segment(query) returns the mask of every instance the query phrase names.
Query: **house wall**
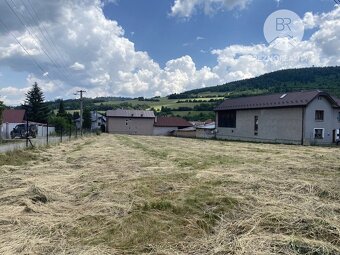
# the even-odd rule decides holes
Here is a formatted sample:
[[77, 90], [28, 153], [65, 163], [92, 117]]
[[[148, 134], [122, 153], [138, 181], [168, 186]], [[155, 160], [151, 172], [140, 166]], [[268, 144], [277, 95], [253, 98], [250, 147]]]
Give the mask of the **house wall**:
[[215, 138], [215, 131], [212, 129], [198, 129], [197, 127], [196, 132], [196, 138], [210, 139]]
[[114, 117], [107, 117], [107, 132], [110, 133], [120, 134], [141, 135], [152, 135], [153, 133], [154, 118], [136, 118]]
[[[238, 110], [236, 114], [236, 128], [227, 128], [217, 127], [217, 131], [216, 138], [221, 139], [241, 140], [248, 141], [271, 142], [284, 143], [301, 144], [302, 140], [303, 112], [303, 108], [281, 108], [278, 109]], [[254, 121], [255, 116], [258, 116], [259, 122], [258, 135], [255, 135], [254, 128]], [[218, 114], [216, 114], [216, 122], [218, 126]]]
[[[304, 124], [305, 128], [304, 141], [305, 144], [333, 144], [333, 131], [336, 129], [340, 129], [340, 121], [338, 120], [338, 116], [340, 109], [333, 108], [331, 104], [326, 97], [321, 96], [321, 97], [316, 98], [306, 107], [305, 116], [305, 120]], [[314, 139], [314, 128], [319, 128], [324, 129], [324, 139]], [[315, 120], [315, 110], [320, 110], [324, 111], [324, 121], [319, 121]]]
[[189, 138], [196, 138], [196, 130], [188, 131], [180, 130], [178, 130], [174, 132], [174, 136], [178, 137]]
[[158, 136], [166, 136], [171, 134], [169, 133], [175, 130], [179, 130], [178, 129], [177, 127], [154, 127], [153, 130], [153, 135]]

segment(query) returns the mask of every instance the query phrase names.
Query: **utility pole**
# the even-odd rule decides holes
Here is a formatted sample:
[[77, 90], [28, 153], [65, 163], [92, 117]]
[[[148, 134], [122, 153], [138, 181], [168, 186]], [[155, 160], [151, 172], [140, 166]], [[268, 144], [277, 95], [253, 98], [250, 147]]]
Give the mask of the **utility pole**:
[[85, 90], [78, 90], [80, 91], [76, 91], [78, 92], [74, 94], [77, 95], [79, 94], [80, 96], [80, 134], [82, 137], [83, 132], [82, 132], [83, 116], [83, 93], [87, 93], [86, 92]]

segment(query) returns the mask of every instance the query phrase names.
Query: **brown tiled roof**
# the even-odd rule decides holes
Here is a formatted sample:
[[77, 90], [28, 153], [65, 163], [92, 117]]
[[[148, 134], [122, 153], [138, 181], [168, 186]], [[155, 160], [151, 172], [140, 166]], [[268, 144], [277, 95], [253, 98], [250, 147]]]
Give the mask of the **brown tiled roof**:
[[23, 123], [24, 121], [25, 114], [25, 110], [11, 109], [5, 109], [2, 114], [2, 122], [5, 123]]
[[183, 128], [184, 127], [190, 127], [193, 125], [184, 119], [177, 117], [157, 117], [157, 120], [154, 125], [156, 127], [179, 127]]
[[269, 108], [297, 107], [301, 106], [305, 106], [309, 104], [315, 97], [319, 96], [323, 96], [327, 97], [332, 104], [336, 107], [338, 103], [327, 93], [316, 90], [312, 91], [293, 92], [276, 94], [258, 96], [237, 98], [235, 99], [228, 99], [215, 108], [215, 111], [228, 110], [256, 109]]
[[128, 110], [118, 109], [116, 110], [111, 110], [107, 111], [107, 117], [120, 117], [137, 118], [155, 118], [154, 112], [152, 111], [134, 110]]

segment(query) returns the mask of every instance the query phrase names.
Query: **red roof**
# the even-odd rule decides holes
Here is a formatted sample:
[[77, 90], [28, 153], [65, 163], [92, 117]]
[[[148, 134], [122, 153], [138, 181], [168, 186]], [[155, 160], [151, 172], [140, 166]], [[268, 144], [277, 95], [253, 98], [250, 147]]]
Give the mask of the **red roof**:
[[9, 109], [5, 109], [2, 114], [2, 122], [5, 123], [22, 123], [24, 122], [25, 110]]
[[193, 125], [184, 119], [177, 117], [157, 117], [154, 126], [157, 127], [190, 127]]

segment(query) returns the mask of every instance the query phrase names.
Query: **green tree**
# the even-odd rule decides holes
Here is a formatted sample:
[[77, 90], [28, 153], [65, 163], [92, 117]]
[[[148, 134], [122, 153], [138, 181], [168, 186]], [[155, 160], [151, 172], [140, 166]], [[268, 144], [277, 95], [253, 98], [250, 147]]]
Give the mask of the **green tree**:
[[80, 118], [80, 115], [78, 111], [74, 111], [76, 112], [73, 112], [73, 120], [76, 120]]
[[68, 132], [69, 128], [70, 128], [70, 124], [66, 118], [65, 117], [57, 116], [54, 114], [53, 114], [49, 116], [49, 124], [55, 127], [55, 129], [56, 133], [60, 134], [61, 132], [65, 133]]
[[46, 123], [48, 116], [49, 111], [48, 107], [44, 102], [44, 97], [43, 93], [41, 89], [36, 82], [35, 82], [32, 87], [28, 92], [26, 95], [26, 99], [25, 104], [28, 106], [26, 110], [28, 116], [27, 116], [30, 121], [42, 123]]
[[85, 108], [84, 112], [83, 113], [83, 129], [91, 129], [92, 122], [91, 117], [91, 113], [89, 108]]
[[64, 105], [64, 101], [61, 99], [59, 102], [59, 107], [58, 111], [57, 116], [64, 117], [67, 115]]

